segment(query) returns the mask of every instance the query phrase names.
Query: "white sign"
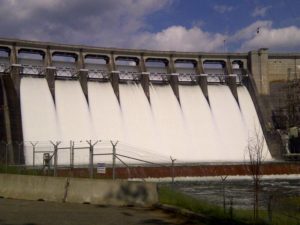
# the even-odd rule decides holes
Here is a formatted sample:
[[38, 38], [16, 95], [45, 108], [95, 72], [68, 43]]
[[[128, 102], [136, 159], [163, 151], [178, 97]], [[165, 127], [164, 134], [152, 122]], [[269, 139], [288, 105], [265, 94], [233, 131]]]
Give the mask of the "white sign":
[[97, 173], [101, 174], [105, 174], [106, 172], [106, 168], [105, 163], [97, 163]]

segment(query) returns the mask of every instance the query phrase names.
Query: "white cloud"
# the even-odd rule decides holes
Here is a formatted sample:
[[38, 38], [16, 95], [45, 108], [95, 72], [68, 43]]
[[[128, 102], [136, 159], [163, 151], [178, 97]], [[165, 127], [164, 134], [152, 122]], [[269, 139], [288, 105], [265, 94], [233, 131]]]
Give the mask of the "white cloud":
[[[224, 39], [228, 48], [240, 51], [246, 51], [256, 49], [262, 47], [267, 47], [271, 50], [300, 51], [300, 28], [294, 26], [278, 28], [273, 28], [273, 21], [263, 20], [259, 20], [239, 30], [230, 36], [216, 32], [209, 32], [203, 29], [203, 20], [194, 21], [191, 28], [177, 25], [173, 25], [161, 30], [153, 32], [145, 32], [148, 26], [146, 23], [146, 17], [151, 15], [157, 11], [167, 9], [175, 0], [112, 0], [108, 1], [104, 0], [65, 0], [0, 0], [0, 36], [6, 37], [77, 44], [83, 44], [107, 47], [136, 48], [162, 50], [195, 51], [224, 51]], [[213, 8], [220, 13], [231, 12], [235, 7], [223, 5], [218, 5]], [[257, 8], [253, 15], [263, 16], [270, 7], [263, 7]], [[259, 33], [256, 32], [259, 27]]]
[[214, 10], [220, 13], [224, 13], [229, 12], [233, 10], [233, 7], [232, 6], [222, 5], [214, 5], [213, 8]]
[[[286, 27], [280, 28], [273, 28], [273, 22], [268, 20], [264, 21], [259, 20], [240, 30], [228, 38], [228, 42], [232, 44], [237, 44], [241, 47], [239, 47], [238, 51], [245, 51], [254, 50], [260, 48], [268, 48], [272, 51], [300, 51], [300, 28], [293, 26]], [[257, 32], [257, 28], [259, 28], [259, 32]]]
[[[226, 46], [235, 45], [236, 49], [243, 52], [258, 49], [263, 47], [268, 48], [272, 51], [300, 51], [300, 28], [293, 26], [281, 28], [273, 28], [272, 25], [273, 25], [272, 21], [257, 21], [229, 36], [219, 33], [213, 33], [207, 32], [198, 27], [187, 28], [182, 26], [172, 26], [156, 33], [141, 33], [135, 36], [129, 44], [135, 48], [162, 50], [193, 51], [204, 51], [209, 52], [224, 51], [224, 40], [226, 40]], [[259, 26], [259, 33], [257, 33], [257, 29]]]
[[189, 29], [182, 26], [172, 26], [168, 28], [156, 33], [144, 33], [139, 35], [133, 40], [132, 45], [136, 48], [145, 48], [159, 50], [166, 50], [189, 51], [219, 51], [223, 48], [224, 39], [226, 39], [226, 36], [218, 33], [214, 33], [204, 32], [201, 28], [197, 27], [193, 27]]
[[247, 40], [253, 38], [257, 33], [257, 31], [258, 27], [260, 31], [265, 28], [267, 29], [271, 29], [272, 25], [272, 21], [264, 20], [266, 21], [259, 20], [255, 22], [246, 27], [239, 30], [234, 34], [230, 37], [229, 41], [232, 42], [234, 42], [242, 40]]
[[266, 12], [272, 7], [270, 6], [258, 6], [260, 7], [255, 7], [254, 11], [252, 12], [252, 16], [254, 17], [261, 16], [261, 17], [265, 16]]
[[251, 50], [261, 48], [263, 47], [268, 48], [272, 51], [299, 51], [300, 49], [300, 28], [299, 28], [295, 26], [289, 26], [291, 27], [280, 28], [276, 29], [268, 27], [265, 27], [261, 28], [259, 34], [254, 35], [253, 37], [245, 41], [241, 46], [241, 50]]
[[0, 36], [17, 38], [68, 43], [73, 43], [93, 45], [123, 47], [129, 47], [127, 44], [128, 40], [138, 32], [146, 28], [145, 18], [153, 13], [169, 6], [173, 0], [111, 0], [63, 0], [0, 0]]

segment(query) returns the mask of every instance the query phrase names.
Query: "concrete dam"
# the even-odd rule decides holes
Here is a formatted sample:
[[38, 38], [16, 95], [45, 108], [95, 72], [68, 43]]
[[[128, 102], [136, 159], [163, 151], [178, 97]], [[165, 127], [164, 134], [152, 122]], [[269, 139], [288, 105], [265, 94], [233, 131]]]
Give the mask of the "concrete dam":
[[265, 149], [267, 153], [267, 159], [279, 158], [288, 153], [280, 135], [271, 129], [273, 110], [272, 77], [269, 73], [271, 62], [278, 60], [290, 60], [296, 64], [299, 56], [274, 54], [269, 56], [266, 48], [246, 53], [213, 53], [171, 52], [105, 48], [5, 39], [0, 39], [0, 74], [1, 80], [0, 101], [1, 105], [0, 118], [1, 151], [5, 147], [11, 162], [29, 165], [43, 163], [43, 152], [53, 154], [58, 149], [58, 165], [67, 165], [71, 163], [81, 165], [89, 163], [89, 146], [94, 146], [94, 154], [99, 154], [97, 161], [111, 163], [111, 156], [104, 155], [111, 150], [111, 143], [117, 144], [117, 152], [132, 158], [126, 159], [126, 163], [135, 163], [132, 157], [160, 163], [169, 162], [171, 157], [182, 163], [217, 162], [242, 162], [245, 158], [245, 149], [251, 136], [258, 132], [264, 135], [266, 139]]

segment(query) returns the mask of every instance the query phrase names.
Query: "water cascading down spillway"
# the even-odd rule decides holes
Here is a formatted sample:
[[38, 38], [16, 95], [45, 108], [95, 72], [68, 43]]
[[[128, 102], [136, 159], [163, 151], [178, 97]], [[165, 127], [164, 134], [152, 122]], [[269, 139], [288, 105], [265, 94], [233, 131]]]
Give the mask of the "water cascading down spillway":
[[[119, 102], [116, 97], [111, 84], [107, 82], [88, 82], [88, 103], [78, 81], [55, 81], [55, 104], [47, 85], [46, 79], [22, 77], [21, 82], [21, 104], [26, 164], [32, 164], [32, 147], [30, 142], [38, 142], [40, 147], [47, 150], [54, 149], [49, 141], [60, 141], [62, 146], [67, 146], [71, 141], [75, 141], [77, 147], [87, 146], [86, 140], [101, 141], [95, 148], [95, 153], [111, 153], [110, 140], [119, 142], [118, 147], [118, 153], [132, 157], [160, 163], [170, 162], [170, 156], [176, 159], [178, 163], [214, 162], [221, 161], [240, 162], [244, 160], [246, 147], [249, 137], [257, 129], [261, 131], [260, 123], [252, 101], [247, 89], [243, 86], [238, 87], [239, 106], [227, 85], [208, 85], [209, 105], [200, 87], [195, 85], [179, 85], [180, 105], [169, 84], [160, 85], [152, 84], [150, 88], [150, 104], [140, 84], [128, 83], [119, 85], [120, 97]], [[89, 156], [87, 147], [75, 152], [74, 164], [88, 164]], [[67, 149], [58, 151], [58, 163], [62, 165], [70, 163], [70, 151]], [[111, 163], [111, 156], [103, 156], [96, 161]], [[42, 164], [42, 156], [40, 155], [35, 158], [37, 164]], [[131, 159], [123, 159], [128, 163], [138, 163]]]

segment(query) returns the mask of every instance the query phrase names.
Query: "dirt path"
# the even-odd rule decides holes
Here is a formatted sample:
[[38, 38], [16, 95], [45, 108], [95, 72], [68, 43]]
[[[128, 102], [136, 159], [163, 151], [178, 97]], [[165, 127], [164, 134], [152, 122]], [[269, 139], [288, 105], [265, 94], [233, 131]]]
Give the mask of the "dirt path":
[[169, 214], [157, 209], [133, 207], [110, 207], [93, 205], [77, 204], [64, 203], [44, 202], [19, 200], [7, 199], [0, 199], [0, 225], [99, 225], [97, 224], [106, 225], [164, 225], [177, 224], [175, 225], [192, 224], [197, 224], [184, 218]]

